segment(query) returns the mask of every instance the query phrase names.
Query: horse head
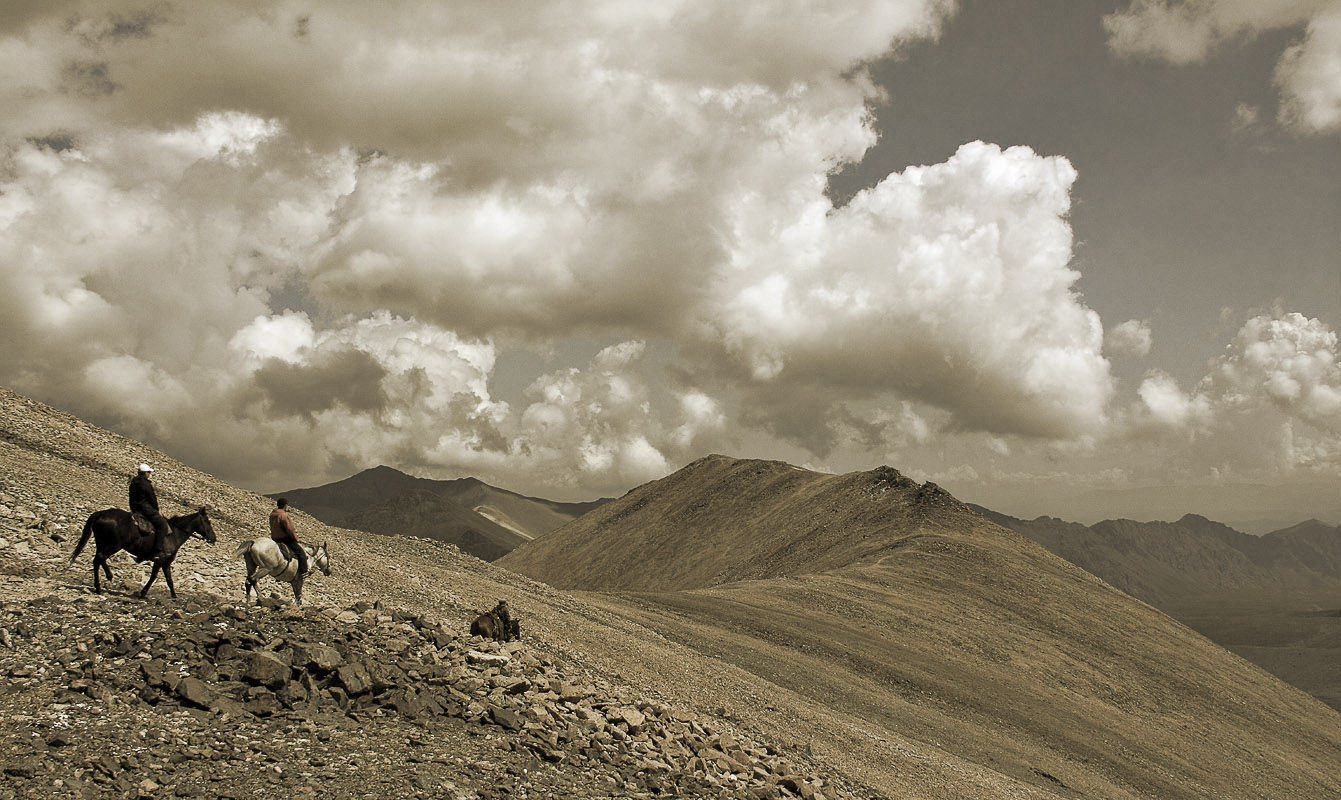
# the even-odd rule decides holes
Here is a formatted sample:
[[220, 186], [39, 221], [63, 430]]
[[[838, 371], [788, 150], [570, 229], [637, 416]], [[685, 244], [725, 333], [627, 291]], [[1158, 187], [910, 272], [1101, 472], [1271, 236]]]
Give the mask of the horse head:
[[212, 544], [216, 542], [216, 536], [210, 520], [208, 516], [208, 507], [201, 506], [196, 516], [196, 519], [192, 527], [192, 532], [198, 535], [208, 543]]
[[324, 542], [314, 550], [312, 564], [326, 576], [330, 577], [331, 571], [327, 543]]

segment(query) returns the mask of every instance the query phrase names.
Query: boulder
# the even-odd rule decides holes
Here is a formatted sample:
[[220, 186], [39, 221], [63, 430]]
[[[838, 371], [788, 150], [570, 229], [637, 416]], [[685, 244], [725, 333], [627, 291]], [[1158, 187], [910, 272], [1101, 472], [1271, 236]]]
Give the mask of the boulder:
[[185, 703], [204, 709], [210, 709], [218, 699], [218, 694], [199, 679], [194, 677], [185, 677], [177, 685], [174, 692]]
[[373, 681], [364, 663], [354, 663], [340, 666], [336, 671], [336, 676], [340, 685], [349, 696], [353, 697], [370, 691], [373, 685]]
[[244, 679], [250, 682], [266, 686], [272, 689], [276, 689], [282, 686], [290, 678], [291, 669], [289, 665], [272, 654], [265, 652], [254, 652], [248, 661]]
[[332, 647], [326, 645], [305, 643], [295, 643], [291, 648], [293, 656], [293, 666], [317, 671], [321, 673], [330, 672], [343, 664], [344, 660], [339, 651]]

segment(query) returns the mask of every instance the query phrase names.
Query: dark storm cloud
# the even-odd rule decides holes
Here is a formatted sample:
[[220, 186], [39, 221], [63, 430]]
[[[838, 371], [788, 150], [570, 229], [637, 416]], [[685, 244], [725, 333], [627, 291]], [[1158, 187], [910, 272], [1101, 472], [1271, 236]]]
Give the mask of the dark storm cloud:
[[73, 93], [91, 98], [111, 95], [121, 87], [112, 79], [110, 64], [105, 61], [73, 61], [66, 64], [63, 71], [66, 86]]
[[341, 407], [350, 411], [376, 414], [385, 407], [386, 397], [381, 387], [381, 381], [387, 374], [387, 370], [367, 353], [354, 349], [324, 355], [313, 363], [295, 364], [273, 358], [255, 373], [254, 384], [275, 414], [311, 417], [321, 412]]

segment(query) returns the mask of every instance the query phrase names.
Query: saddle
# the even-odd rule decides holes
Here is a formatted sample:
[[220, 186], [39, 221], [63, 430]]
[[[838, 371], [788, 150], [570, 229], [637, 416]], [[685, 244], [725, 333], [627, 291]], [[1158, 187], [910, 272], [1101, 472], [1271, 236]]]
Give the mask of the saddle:
[[286, 560], [291, 561], [297, 559], [297, 555], [292, 544], [285, 540], [273, 540]]
[[156, 530], [152, 522], [141, 514], [132, 510], [131, 515], [136, 526], [141, 533], [150, 536], [156, 535]]

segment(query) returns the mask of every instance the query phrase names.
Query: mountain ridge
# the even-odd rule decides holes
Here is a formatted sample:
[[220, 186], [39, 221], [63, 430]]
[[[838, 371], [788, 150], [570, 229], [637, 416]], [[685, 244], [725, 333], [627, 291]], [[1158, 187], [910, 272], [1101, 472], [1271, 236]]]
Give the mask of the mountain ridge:
[[604, 502], [564, 503], [524, 495], [490, 485], [474, 477], [441, 480], [415, 477], [383, 464], [329, 484], [272, 493], [270, 497], [286, 497], [290, 503], [324, 522], [386, 535], [419, 536], [449, 543], [485, 560], [495, 560], [518, 545], [545, 534]]
[[1174, 522], [1137, 522], [1130, 520], [1108, 520], [1088, 526], [1047, 517], [1026, 521], [980, 508], [986, 517], [1016, 531], [1126, 592], [1157, 607], [1206, 636], [1341, 711], [1341, 619], [1331, 613], [1341, 598], [1341, 528], [1312, 520], [1261, 536], [1246, 534], [1198, 515], [1188, 514]]
[[[498, 564], [559, 587], [664, 636], [868, 723], [880, 735], [936, 745], [972, 762], [988, 759], [1005, 774], [1042, 792], [1047, 786], [1062, 796], [1206, 797], [1219, 785], [1232, 797], [1253, 777], [1225, 761], [1250, 760], [1264, 730], [1293, 727], [1307, 706], [1326, 710], [1319, 724], [1335, 731], [1309, 743], [1310, 734], [1286, 748], [1297, 756], [1341, 732], [1334, 711], [1290, 687], [1291, 702], [1244, 708], [1244, 700], [1278, 681], [1155, 610], [963, 504], [932, 483], [919, 484], [890, 467], [843, 475], [816, 474], [787, 464], [712, 456], [643, 486], [499, 560]], [[1188, 720], [1214, 720], [1221, 734], [1187, 737]], [[822, 554], [804, 549], [817, 539], [825, 542]], [[1170, 786], [1169, 774], [1193, 779]], [[866, 767], [892, 781], [879, 764]]]
[[[918, 484], [890, 466], [842, 475], [815, 473], [783, 462], [735, 458], [713, 453], [663, 478], [643, 485], [547, 535], [546, 539], [521, 545], [498, 562], [563, 588], [655, 590], [701, 588], [726, 582], [799, 574], [872, 559], [896, 544], [883, 532], [896, 521], [906, 527], [926, 518], [932, 508], [943, 517], [978, 515], [933, 483]], [[609, 561], [616, 552], [603, 541], [600, 531], [618, 522], [636, 542], [637, 558], [614, 567]], [[703, 484], [712, 484], [714, 492], [681, 496]], [[693, 547], [686, 547], [681, 531], [690, 531], [696, 539]], [[884, 496], [899, 497], [895, 506], [878, 502]], [[782, 520], [800, 520], [793, 529], [777, 524]]]
[[1155, 604], [1175, 600], [1189, 593], [1201, 595], [1211, 591], [1241, 590], [1279, 591], [1284, 587], [1341, 590], [1341, 528], [1312, 520], [1260, 536], [1244, 533], [1200, 515], [1188, 513], [1175, 522], [1140, 522], [1128, 519], [1110, 519], [1087, 525], [1044, 516], [1026, 521], [976, 505], [972, 508], [1003, 527], [1010, 528], [1134, 596]]

